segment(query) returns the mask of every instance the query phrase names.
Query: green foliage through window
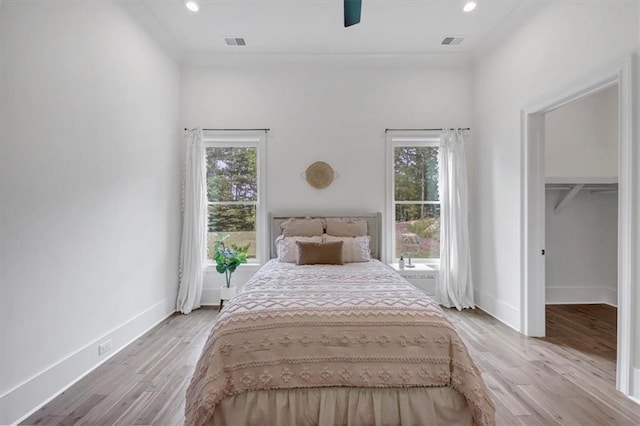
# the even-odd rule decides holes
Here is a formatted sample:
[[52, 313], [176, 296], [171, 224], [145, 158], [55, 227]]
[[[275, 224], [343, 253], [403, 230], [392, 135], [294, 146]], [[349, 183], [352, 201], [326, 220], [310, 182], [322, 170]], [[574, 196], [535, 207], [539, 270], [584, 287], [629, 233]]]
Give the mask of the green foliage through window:
[[[438, 147], [434, 146], [403, 146], [394, 148], [394, 180], [396, 253], [396, 257], [410, 255], [416, 258], [439, 258], [440, 234], [439, 172]], [[418, 236], [419, 244], [410, 248], [402, 247], [401, 238], [402, 234], [414, 234]]]
[[429, 146], [412, 146], [408, 147], [396, 147], [394, 164], [395, 172], [395, 201], [439, 201], [438, 173], [439, 171], [438, 164], [438, 148]]
[[239, 147], [206, 147], [207, 183], [207, 197], [209, 202], [207, 223], [208, 235], [208, 256], [211, 260], [215, 255], [215, 232], [224, 235], [229, 235], [228, 243], [243, 246], [249, 245], [248, 258], [256, 258], [256, 219], [258, 195], [257, 160], [258, 149], [254, 146]]
[[206, 149], [207, 165], [207, 189], [209, 202], [252, 201], [257, 201], [257, 147], [218, 147]]

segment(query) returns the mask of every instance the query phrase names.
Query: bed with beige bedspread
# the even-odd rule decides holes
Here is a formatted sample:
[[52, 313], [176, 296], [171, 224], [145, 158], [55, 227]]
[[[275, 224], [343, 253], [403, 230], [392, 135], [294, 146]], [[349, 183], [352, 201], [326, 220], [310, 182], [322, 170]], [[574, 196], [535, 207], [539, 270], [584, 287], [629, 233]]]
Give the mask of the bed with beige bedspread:
[[257, 272], [236, 297], [229, 301], [219, 315], [203, 350], [187, 393], [185, 413], [187, 425], [220, 424], [467, 424], [490, 425], [495, 423], [494, 407], [480, 373], [455, 329], [435, 302], [381, 262], [374, 260], [363, 263], [301, 266], [271, 260]]

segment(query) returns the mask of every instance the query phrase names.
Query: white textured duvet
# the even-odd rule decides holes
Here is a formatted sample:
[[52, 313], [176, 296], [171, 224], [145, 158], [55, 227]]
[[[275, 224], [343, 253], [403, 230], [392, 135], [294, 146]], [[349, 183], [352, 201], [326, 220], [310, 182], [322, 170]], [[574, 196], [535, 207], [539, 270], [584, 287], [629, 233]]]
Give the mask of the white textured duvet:
[[187, 424], [205, 424], [211, 420], [216, 406], [225, 398], [253, 391], [331, 387], [378, 388], [451, 387], [464, 396], [476, 423], [481, 425], [494, 423], [494, 408], [479, 372], [454, 328], [437, 305], [427, 296], [379, 261], [341, 265], [298, 266], [273, 260], [260, 269], [237, 296], [226, 304], [219, 316], [206, 343], [187, 394], [186, 409]]

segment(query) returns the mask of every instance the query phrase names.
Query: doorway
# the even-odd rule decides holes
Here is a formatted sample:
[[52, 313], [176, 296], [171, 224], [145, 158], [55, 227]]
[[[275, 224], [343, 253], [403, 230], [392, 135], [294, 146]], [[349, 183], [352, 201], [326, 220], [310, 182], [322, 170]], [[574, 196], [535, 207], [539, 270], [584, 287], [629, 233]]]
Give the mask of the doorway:
[[545, 274], [545, 204], [546, 190], [545, 163], [545, 114], [567, 104], [611, 87], [617, 86], [618, 98], [618, 204], [617, 246], [618, 250], [617, 275], [617, 357], [616, 388], [629, 396], [632, 371], [631, 363], [632, 349], [632, 288], [634, 250], [632, 230], [634, 206], [638, 204], [632, 170], [638, 161], [632, 155], [632, 93], [631, 88], [632, 66], [629, 58], [556, 94], [526, 107], [522, 112], [523, 191], [522, 204], [522, 277], [521, 300], [522, 330], [527, 336], [545, 336], [545, 315], [546, 297]]
[[544, 138], [545, 194], [545, 335], [548, 341], [574, 350], [582, 356], [594, 355], [591, 359], [601, 367], [603, 379], [615, 384], [617, 337], [617, 310], [618, 158], [618, 84], [568, 103], [544, 114], [545, 134]]

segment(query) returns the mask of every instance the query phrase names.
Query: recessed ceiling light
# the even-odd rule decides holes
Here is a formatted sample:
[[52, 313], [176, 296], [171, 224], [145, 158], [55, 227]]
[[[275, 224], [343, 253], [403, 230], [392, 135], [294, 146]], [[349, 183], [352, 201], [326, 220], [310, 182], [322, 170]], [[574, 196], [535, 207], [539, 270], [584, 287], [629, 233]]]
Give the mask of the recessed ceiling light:
[[199, 5], [193, 0], [188, 0], [185, 3], [185, 7], [186, 5], [187, 9], [193, 12], [197, 12], [199, 9]]
[[466, 12], [470, 12], [474, 10], [476, 8], [477, 4], [475, 1], [471, 0], [468, 1], [467, 0], [463, 7], [463, 11]]

